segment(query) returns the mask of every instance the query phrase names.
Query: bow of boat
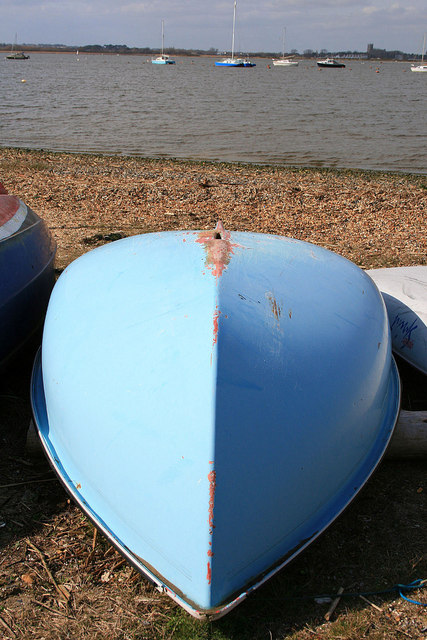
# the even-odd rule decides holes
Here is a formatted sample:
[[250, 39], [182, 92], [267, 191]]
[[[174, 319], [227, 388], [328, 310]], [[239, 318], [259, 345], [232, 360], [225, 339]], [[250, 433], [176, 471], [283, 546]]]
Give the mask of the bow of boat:
[[399, 411], [399, 380], [391, 354], [389, 331], [384, 303], [373, 281], [352, 263], [324, 249], [287, 238], [258, 234], [226, 232], [221, 225], [215, 230], [149, 234], [121, 240], [84, 255], [66, 269], [55, 286], [46, 320], [41, 358], [36, 362], [32, 388], [33, 407], [41, 438], [53, 466], [84, 511], [134, 565], [195, 615], [221, 616], [310, 543], [337, 517], [365, 483], [383, 455]]

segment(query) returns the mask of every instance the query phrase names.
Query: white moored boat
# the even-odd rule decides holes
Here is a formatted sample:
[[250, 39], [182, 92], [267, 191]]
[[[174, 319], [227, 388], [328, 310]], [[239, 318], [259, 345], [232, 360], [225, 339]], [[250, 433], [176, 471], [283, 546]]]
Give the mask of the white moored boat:
[[290, 58], [286, 58], [285, 55], [285, 29], [284, 27], [283, 34], [283, 38], [282, 57], [278, 59], [273, 59], [273, 66], [286, 67], [293, 67], [298, 66], [298, 61]]
[[427, 64], [424, 63], [424, 57], [426, 41], [426, 34], [424, 34], [424, 38], [423, 43], [421, 58], [421, 64], [417, 65], [415, 64], [411, 65], [411, 71], [416, 72], [427, 72]]

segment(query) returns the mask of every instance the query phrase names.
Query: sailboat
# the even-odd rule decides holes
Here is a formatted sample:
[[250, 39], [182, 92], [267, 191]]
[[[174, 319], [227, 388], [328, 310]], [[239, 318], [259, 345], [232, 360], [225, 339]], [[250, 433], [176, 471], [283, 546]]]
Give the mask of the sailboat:
[[162, 40], [161, 53], [162, 54], [157, 57], [152, 59], [152, 63], [155, 64], [159, 64], [163, 65], [170, 64], [175, 64], [175, 60], [174, 60], [168, 55], [164, 53], [164, 20], [161, 21], [162, 29]]
[[426, 43], [426, 34], [424, 34], [423, 44], [421, 58], [421, 64], [419, 65], [411, 65], [411, 71], [416, 72], [427, 72], [427, 64], [424, 63], [424, 58]]
[[273, 64], [274, 66], [278, 66], [289, 67], [298, 66], [298, 61], [293, 59], [285, 58], [285, 27], [283, 30], [283, 38], [282, 57], [279, 59], [273, 59]]
[[233, 22], [232, 39], [231, 57], [215, 62], [215, 66], [226, 67], [252, 67], [256, 64], [247, 59], [239, 58], [234, 57], [235, 28], [236, 16], [236, 10], [237, 0], [234, 0]]
[[24, 60], [29, 59], [30, 56], [21, 51], [22, 52], [15, 51], [16, 44], [17, 40], [17, 36], [15, 33], [15, 40], [10, 53], [6, 57], [7, 59], [18, 60]]

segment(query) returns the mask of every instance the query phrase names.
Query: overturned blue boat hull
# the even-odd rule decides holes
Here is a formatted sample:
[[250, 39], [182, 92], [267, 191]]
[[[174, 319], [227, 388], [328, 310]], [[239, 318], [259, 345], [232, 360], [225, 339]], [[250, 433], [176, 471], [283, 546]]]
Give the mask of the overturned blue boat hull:
[[50, 294], [54, 283], [54, 260], [56, 248], [51, 236], [43, 221], [23, 202], [15, 196], [8, 195], [0, 186], [0, 368], [2, 368], [35, 333], [42, 328]]
[[79, 505], [131, 563], [195, 616], [222, 616], [299, 553], [335, 519], [365, 483], [383, 455], [397, 419], [400, 397], [399, 379], [391, 354], [389, 331], [384, 303], [372, 280], [352, 263], [315, 245], [271, 235], [227, 232], [220, 226], [214, 231], [166, 232], [133, 237], [115, 242], [82, 256], [63, 272], [53, 291], [46, 319], [41, 355], [36, 359], [32, 384], [33, 412], [44, 447], [55, 470]]

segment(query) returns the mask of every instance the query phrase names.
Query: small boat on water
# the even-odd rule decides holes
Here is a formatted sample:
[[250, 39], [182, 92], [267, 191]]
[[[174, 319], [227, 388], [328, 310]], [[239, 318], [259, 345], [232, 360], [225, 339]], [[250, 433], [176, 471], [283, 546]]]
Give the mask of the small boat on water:
[[240, 58], [235, 58], [233, 55], [232, 57], [223, 59], [218, 61], [215, 61], [215, 66], [220, 67], [244, 67], [244, 59]]
[[54, 267], [55, 245], [43, 221], [23, 202], [19, 198], [7, 194], [6, 190], [0, 183], [0, 367], [4, 366], [12, 357], [42, 326], [49, 298], [54, 282]]
[[26, 60], [30, 58], [30, 56], [22, 51], [17, 51], [15, 50], [17, 45], [17, 34], [15, 34], [15, 39], [11, 49], [11, 51], [6, 57], [6, 59], [13, 60]]
[[336, 60], [332, 58], [325, 58], [327, 59], [317, 61], [317, 66], [321, 68], [344, 68], [345, 64]]
[[426, 34], [424, 34], [422, 50], [421, 55], [421, 64], [414, 64], [410, 67], [412, 72], [427, 72], [427, 64], [425, 63], [424, 62], [424, 58], [426, 46]]
[[299, 64], [297, 60], [295, 60], [288, 58], [279, 58], [281, 59], [277, 59], [273, 60], [273, 66], [282, 67], [295, 67]]
[[382, 298], [372, 279], [348, 260], [315, 245], [274, 235], [226, 231], [219, 222], [217, 229], [162, 232], [126, 238], [88, 252], [65, 269], [54, 288], [46, 317], [42, 346], [34, 365], [31, 393], [34, 419], [49, 462], [79, 506], [132, 565], [197, 618], [223, 616], [290, 561], [332, 523], [365, 484], [384, 454], [398, 415], [400, 399], [399, 377], [392, 356], [387, 316]]
[[155, 58], [151, 59], [153, 64], [162, 65], [168, 65], [175, 64], [175, 60], [170, 57], [169, 55], [164, 53], [164, 20], [161, 21], [162, 31], [162, 39], [161, 52], [159, 56]]
[[253, 67], [257, 65], [252, 62], [247, 58], [236, 58], [234, 55], [235, 29], [236, 19], [236, 12], [237, 0], [234, 0], [233, 18], [232, 39], [231, 53], [231, 57], [220, 60], [215, 62], [215, 66], [222, 67], [240, 68], [241, 67]]
[[284, 67], [294, 67], [298, 66], [298, 61], [291, 58], [286, 58], [285, 55], [285, 35], [286, 31], [284, 27], [283, 32], [283, 38], [282, 57], [277, 59], [273, 59], [273, 66]]
[[422, 372], [427, 375], [427, 266], [414, 266], [408, 267], [383, 268], [366, 271], [377, 285], [383, 296], [388, 313], [391, 332], [393, 350], [401, 357]]
[[12, 52], [6, 56], [7, 59], [12, 60], [26, 60], [30, 58], [31, 57], [23, 52]]
[[167, 65], [175, 64], [175, 60], [171, 58], [168, 54], [164, 54], [162, 53], [161, 55], [151, 60], [153, 64], [164, 65], [169, 64]]

